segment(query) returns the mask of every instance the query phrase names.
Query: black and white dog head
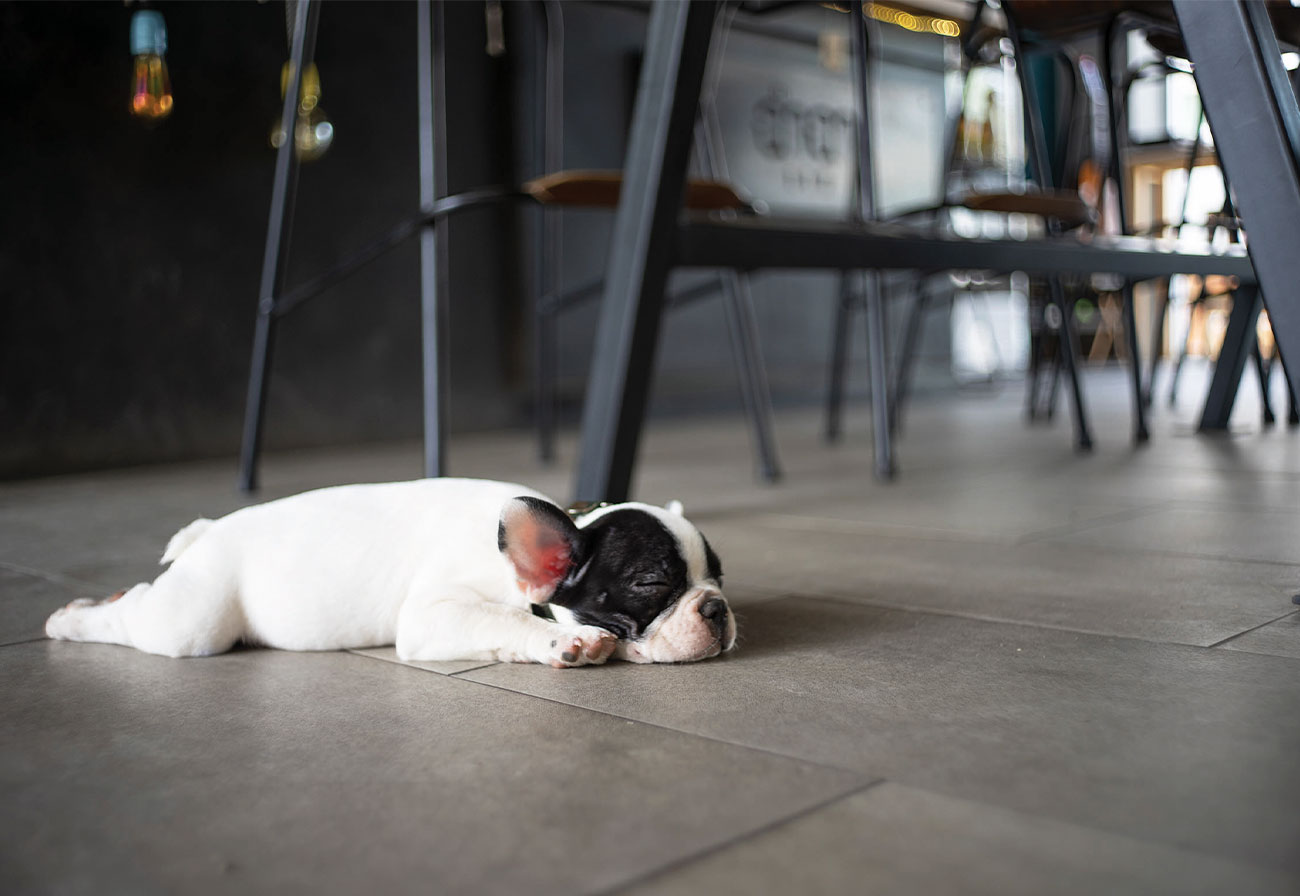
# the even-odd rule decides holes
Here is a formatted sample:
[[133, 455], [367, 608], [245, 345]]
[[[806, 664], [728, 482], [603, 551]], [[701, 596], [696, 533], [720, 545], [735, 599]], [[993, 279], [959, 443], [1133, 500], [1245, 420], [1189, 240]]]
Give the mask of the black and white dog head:
[[719, 560], [701, 533], [681, 515], [681, 506], [675, 502], [665, 509], [635, 502], [608, 506], [580, 516], [576, 525], [563, 510], [542, 499], [521, 496], [508, 502], [501, 513], [497, 546], [513, 566], [522, 588], [534, 603], [547, 603], [558, 620], [599, 627], [616, 635], [619, 640], [614, 657], [634, 662], [685, 662], [707, 658], [734, 648], [737, 623], [721, 592], [722, 572]]

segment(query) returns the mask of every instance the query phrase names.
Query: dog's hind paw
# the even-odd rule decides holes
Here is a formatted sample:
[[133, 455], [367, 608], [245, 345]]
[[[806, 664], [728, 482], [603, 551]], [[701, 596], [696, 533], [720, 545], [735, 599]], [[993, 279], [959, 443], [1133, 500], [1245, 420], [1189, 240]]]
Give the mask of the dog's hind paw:
[[562, 630], [558, 638], [552, 639], [548, 660], [549, 664], [556, 668], [567, 668], [583, 665], [604, 663], [613, 653], [618, 639], [614, 635], [602, 629], [590, 626], [583, 626], [575, 629]]
[[119, 591], [104, 599], [86, 598], [76, 598], [53, 613], [46, 622], [45, 629], [47, 637], [58, 640], [97, 640], [97, 634], [89, 611], [93, 608], [103, 607], [116, 601], [124, 595], [126, 591]]
[[47, 636], [52, 639], [71, 640], [76, 640], [80, 628], [77, 622], [77, 611], [98, 604], [97, 600], [90, 598], [78, 598], [57, 610], [48, 618], [45, 628]]

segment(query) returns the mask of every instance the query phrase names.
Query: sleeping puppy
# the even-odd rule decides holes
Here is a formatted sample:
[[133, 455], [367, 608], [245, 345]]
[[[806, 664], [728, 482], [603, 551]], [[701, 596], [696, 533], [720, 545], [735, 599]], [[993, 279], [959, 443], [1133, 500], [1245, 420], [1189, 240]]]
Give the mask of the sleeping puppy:
[[172, 565], [156, 579], [102, 601], [80, 599], [55, 612], [45, 624], [50, 638], [120, 644], [175, 658], [223, 653], [239, 642], [291, 650], [331, 650], [395, 644], [401, 659], [537, 662], [562, 667], [601, 663], [612, 657], [635, 662], [684, 662], [711, 657], [734, 648], [737, 624], [721, 592], [722, 571], [716, 554], [675, 502], [665, 509], [633, 503], [601, 507], [572, 519], [545, 496], [515, 484], [463, 479], [430, 479], [408, 482], [327, 488], [242, 509], [215, 521], [200, 519], [175, 534], [161, 560]]

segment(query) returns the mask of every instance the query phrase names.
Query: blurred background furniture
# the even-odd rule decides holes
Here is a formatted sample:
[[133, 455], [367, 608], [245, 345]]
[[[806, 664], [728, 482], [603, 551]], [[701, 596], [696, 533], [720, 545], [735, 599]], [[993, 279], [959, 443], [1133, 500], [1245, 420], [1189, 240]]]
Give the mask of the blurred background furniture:
[[[419, 88], [420, 212], [326, 271], [290, 289], [285, 282], [298, 162], [293, 141], [284, 139], [278, 146], [241, 447], [239, 482], [242, 491], [255, 491], [276, 330], [281, 317], [413, 237], [419, 236], [424, 382], [424, 475], [445, 475], [449, 392], [447, 246], [444, 220], [453, 214], [503, 201], [530, 200], [544, 209], [538, 220], [535, 311], [535, 395], [540, 454], [548, 460], [552, 455], [555, 423], [554, 406], [555, 320], [564, 307], [599, 290], [599, 283], [570, 294], [558, 293], [559, 246], [557, 221], [549, 210], [566, 207], [613, 208], [618, 204], [623, 178], [617, 171], [562, 171], [562, 118], [563, 24], [558, 2], [543, 3], [545, 27], [539, 39], [541, 68], [537, 106], [540, 160], [545, 173], [517, 187], [492, 186], [446, 195], [446, 83], [442, 5], [436, 0], [417, 0], [417, 51]], [[751, 421], [757, 470], [769, 482], [781, 476], [771, 421], [771, 401], [746, 275], [728, 269], [704, 290], [697, 288], [683, 299], [722, 289], [744, 407]], [[319, 0], [296, 0], [296, 11], [291, 10], [291, 53], [281, 121], [283, 132], [292, 134], [303, 73], [312, 65], [321, 5]], [[686, 185], [684, 207], [706, 212], [753, 213], [753, 207], [726, 184], [701, 177]], [[700, 129], [700, 154], [707, 171], [717, 165], [706, 129]]]
[[[625, 189], [617, 217], [593, 369], [585, 408], [576, 490], [578, 499], [618, 499], [627, 496], [645, 409], [648, 361], [653, 357], [667, 271], [674, 266], [786, 267], [852, 269], [982, 268], [1047, 273], [1106, 271], [1124, 277], [1154, 277], [1180, 272], [1229, 274], [1253, 283], [1253, 268], [1240, 252], [1173, 251], [1136, 237], [1102, 235], [1085, 244], [1059, 238], [1040, 240], [957, 240], [915, 236], [897, 228], [871, 222], [830, 227], [793, 221], [704, 221], [688, 217], [679, 222], [679, 201], [688, 163], [691, 131], [717, 8], [712, 3], [654, 5], [625, 172]], [[872, 401], [877, 473], [889, 470], [888, 445], [882, 459], [881, 442], [888, 439], [887, 400]], [[873, 378], [873, 398], [884, 394], [884, 383]]]

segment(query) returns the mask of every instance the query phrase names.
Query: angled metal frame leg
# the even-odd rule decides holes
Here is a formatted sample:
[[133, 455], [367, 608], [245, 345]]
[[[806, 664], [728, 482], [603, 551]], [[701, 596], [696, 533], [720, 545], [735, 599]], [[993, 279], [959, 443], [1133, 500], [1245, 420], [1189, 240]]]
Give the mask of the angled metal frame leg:
[[673, 255], [696, 114], [718, 4], [709, 2], [657, 2], [652, 9], [624, 173], [624, 185], [612, 232], [611, 249], [583, 415], [575, 493], [576, 500], [624, 500], [628, 497], [645, 412], [664, 303], [664, 290]]
[[[1131, 227], [1127, 199], [1124, 192], [1121, 128], [1126, 126], [1126, 117], [1117, 90], [1122, 89], [1123, 77], [1116, 79], [1114, 65], [1114, 49], [1117, 36], [1126, 33], [1119, 16], [1114, 16], [1103, 37], [1103, 51], [1110, 144], [1109, 175], [1115, 182], [1121, 234], [1129, 234]], [[1141, 444], [1150, 440], [1146, 419], [1146, 395], [1143, 384], [1141, 354], [1136, 329], [1136, 314], [1132, 281], [1125, 280], [1122, 295], [1124, 324], [1129, 355], [1132, 390], [1132, 412], [1135, 442]]]
[[[719, 281], [744, 409], [750, 423], [758, 473], [764, 481], [774, 482], [780, 479], [781, 473], [772, 419], [772, 404], [770, 386], [763, 357], [750, 276], [747, 272], [727, 269], [719, 272]], [[695, 134], [695, 150], [698, 164], [705, 177], [725, 180], [725, 167], [714, 136], [714, 97], [712, 88], [703, 88]], [[730, 23], [719, 15], [715, 28], [723, 31]]]
[[1285, 368], [1284, 371], [1284, 378], [1287, 384], [1288, 398], [1288, 426], [1295, 426], [1300, 425], [1300, 400], [1297, 396], [1297, 387], [1293, 382], [1285, 377]]
[[[430, 221], [422, 226], [419, 234], [422, 349], [423, 353], [424, 448], [424, 476], [430, 477], [442, 476], [445, 471], [449, 381], [448, 320], [448, 250], [446, 236], [446, 222], [437, 227]], [[437, 197], [447, 194], [446, 180], [444, 32], [442, 3], [435, 0], [417, 0], [417, 41], [420, 163], [419, 170], [421, 212], [430, 212]]]
[[[878, 271], [868, 270], [863, 273], [862, 285], [868, 346], [868, 363], [873, 425], [873, 472], [881, 480], [893, 479], [896, 471], [892, 444], [889, 377], [886, 349], [886, 325], [884, 299]], [[855, 7], [852, 17], [851, 39], [854, 64], [854, 85], [857, 104], [857, 155], [858, 162], [857, 189], [858, 213], [862, 220], [875, 219], [875, 210], [870, 116], [869, 33], [865, 8]]]
[[925, 288], [925, 278], [919, 276], [910, 282], [913, 299], [904, 327], [902, 345], [896, 362], [893, 392], [890, 407], [891, 428], [897, 433], [900, 429], [902, 409], [909, 395], [916, 354], [923, 320], [929, 303], [930, 294]]
[[1132, 388], [1134, 441], [1139, 444], [1145, 443], [1150, 439], [1146, 419], [1146, 403], [1142, 380], [1140, 346], [1137, 332], [1134, 293], [1132, 282], [1125, 279], [1122, 295], [1125, 335], [1130, 359], [1130, 379]]
[[890, 405], [889, 367], [886, 342], [887, 323], [885, 301], [878, 271], [867, 271], [864, 275], [865, 322], [867, 333], [873, 427], [874, 473], [878, 479], [887, 480], [894, 478], [896, 471], [892, 439], [892, 413]]
[[721, 275], [724, 304], [732, 346], [738, 369], [738, 380], [746, 413], [750, 421], [755, 448], [758, 473], [763, 480], [773, 483], [781, 478], [781, 471], [773, 428], [771, 396], [761, 349], [752, 294], [747, 275], [726, 269]]
[[1269, 388], [1271, 368], [1267, 365], [1262, 352], [1257, 338], [1252, 347], [1251, 353], [1261, 394], [1261, 402], [1262, 418], [1264, 426], [1272, 426], [1275, 422], [1275, 416], [1271, 406]]
[[320, 6], [319, 0], [298, 0], [290, 53], [290, 71], [281, 114], [281, 128], [286, 137], [277, 151], [267, 233], [259, 290], [258, 310], [247, 395], [240, 459], [239, 488], [250, 493], [258, 488], [258, 470], [271, 362], [273, 354], [278, 297], [283, 292], [298, 170], [293, 138], [303, 71], [313, 60]]
[[1235, 291], [1227, 327], [1212, 378], [1199, 426], [1202, 431], [1226, 431], [1247, 359], [1255, 342], [1256, 325], [1261, 305], [1258, 287], [1244, 286]]
[[[1300, 150], [1300, 107], [1288, 81], [1265, 5], [1223, 1], [1203, 4], [1194, 0], [1174, 0], [1174, 7], [1185, 42], [1194, 63], [1196, 81], [1226, 180], [1232, 184], [1236, 206], [1249, 231], [1248, 249], [1268, 311], [1284, 370], [1293, 384], [1300, 380], [1300, 325], [1300, 255], [1294, 247], [1295, 222], [1300, 219], [1300, 172], [1296, 171]], [[1212, 407], [1208, 399], [1201, 426], [1226, 423], [1225, 407]], [[1237, 338], [1253, 339], [1253, 330]], [[1228, 338], [1233, 336], [1231, 317]]]
[[[534, 396], [539, 459], [547, 464], [554, 460], [557, 423], [558, 355], [558, 300], [562, 279], [562, 214], [559, 208], [544, 206], [533, 211], [536, 253], [536, 276], [534, 288]], [[563, 95], [564, 39], [563, 12], [559, 0], [543, 0], [538, 6], [542, 25], [539, 29], [536, 51], [540, 58], [536, 102], [541, 111], [534, 126], [540, 133], [535, 135], [541, 174], [561, 170], [563, 157]]]
[[1080, 451], [1090, 451], [1094, 445], [1084, 406], [1081, 381], [1079, 374], [1080, 357], [1073, 327], [1073, 310], [1066, 298], [1060, 278], [1054, 276], [1047, 279], [1052, 302], [1060, 312], [1060, 325], [1058, 331], [1060, 346], [1060, 357], [1052, 386], [1049, 393], [1049, 408], [1047, 416], [1050, 420], [1054, 412], [1057, 383], [1056, 377], [1062, 370], [1070, 382], [1072, 403], [1076, 428], [1076, 448]]
[[1143, 405], [1149, 409], [1153, 403], [1155, 380], [1160, 354], [1164, 344], [1164, 330], [1169, 310], [1169, 278], [1163, 278], [1163, 285], [1158, 291], [1156, 298], [1158, 305], [1153, 315], [1147, 372], [1143, 394]]
[[827, 442], [836, 442], [841, 437], [844, 397], [844, 386], [849, 360], [850, 329], [856, 294], [853, 288], [853, 276], [851, 272], [841, 272], [839, 279], [839, 291], [832, 336], [832, 344], [829, 365], [824, 437]]
[[[1004, 7], [1007, 17], [1007, 25], [1017, 61], [1017, 73], [1021, 87], [1022, 107], [1027, 136], [1027, 144], [1031, 174], [1042, 189], [1052, 189], [1055, 185], [1047, 150], [1047, 142], [1042, 122], [1037, 112], [1037, 92], [1033, 79], [1029, 73], [1022, 40], [1013, 15]], [[1050, 301], [1060, 310], [1062, 319], [1059, 334], [1062, 349], [1060, 362], [1071, 382], [1076, 435], [1076, 447], [1082, 451], [1092, 450], [1092, 439], [1084, 402], [1080, 372], [1080, 361], [1073, 333], [1072, 310], [1068, 307], [1060, 276], [1048, 276]], [[1052, 407], [1056, 388], [1052, 388]]]

